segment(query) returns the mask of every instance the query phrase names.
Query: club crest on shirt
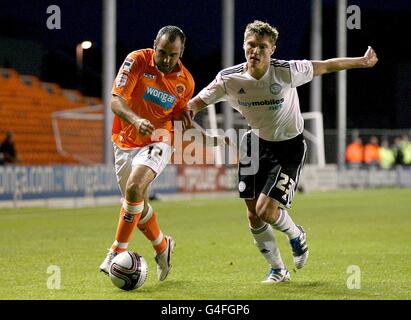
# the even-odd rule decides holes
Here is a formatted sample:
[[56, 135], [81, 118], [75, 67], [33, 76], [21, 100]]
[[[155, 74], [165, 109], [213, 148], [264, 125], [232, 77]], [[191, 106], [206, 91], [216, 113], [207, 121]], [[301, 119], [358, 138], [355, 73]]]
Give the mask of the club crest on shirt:
[[180, 83], [181, 84], [177, 84], [176, 87], [177, 94], [180, 96], [184, 93], [186, 89], [185, 85]]
[[275, 83], [271, 85], [270, 88], [270, 92], [274, 95], [278, 95], [281, 91], [282, 88], [281, 85], [280, 85], [276, 83]]
[[127, 72], [130, 72], [132, 66], [135, 60], [132, 58], [128, 58], [130, 57], [126, 58], [123, 64], [123, 70]]
[[119, 88], [123, 87], [126, 83], [128, 79], [128, 76], [126, 74], [122, 73], [117, 77], [116, 86], [118, 88]]

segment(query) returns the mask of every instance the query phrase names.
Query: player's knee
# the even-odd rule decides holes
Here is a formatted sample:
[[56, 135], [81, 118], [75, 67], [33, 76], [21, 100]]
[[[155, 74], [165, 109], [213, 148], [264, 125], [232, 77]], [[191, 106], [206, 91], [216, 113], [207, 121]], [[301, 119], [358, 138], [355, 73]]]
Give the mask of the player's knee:
[[141, 181], [134, 181], [130, 180], [127, 182], [126, 189], [126, 194], [131, 195], [136, 198], [140, 199], [144, 198], [144, 195], [146, 187], [145, 183]]

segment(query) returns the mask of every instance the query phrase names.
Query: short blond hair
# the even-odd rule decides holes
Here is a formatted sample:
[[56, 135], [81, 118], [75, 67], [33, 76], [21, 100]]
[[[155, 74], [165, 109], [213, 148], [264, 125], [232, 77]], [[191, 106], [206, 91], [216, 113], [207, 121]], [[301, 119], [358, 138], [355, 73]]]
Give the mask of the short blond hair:
[[265, 36], [265, 35], [269, 36], [271, 42], [273, 46], [276, 44], [279, 34], [278, 30], [274, 27], [269, 24], [268, 23], [257, 20], [253, 21], [255, 22], [249, 23], [246, 27], [246, 29], [244, 35], [244, 41], [251, 34], [256, 34], [260, 36]]

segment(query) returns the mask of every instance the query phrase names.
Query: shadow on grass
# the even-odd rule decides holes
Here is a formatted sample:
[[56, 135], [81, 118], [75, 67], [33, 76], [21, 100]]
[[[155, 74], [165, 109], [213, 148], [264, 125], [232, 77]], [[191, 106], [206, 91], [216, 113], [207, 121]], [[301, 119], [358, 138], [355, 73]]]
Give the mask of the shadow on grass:
[[266, 285], [259, 283], [250, 283], [245, 290], [239, 290], [235, 288], [222, 290], [222, 289], [213, 285], [200, 285], [193, 280], [180, 280], [168, 279], [163, 282], [148, 283], [136, 290], [130, 291], [116, 290], [114, 287], [111, 298], [123, 300], [218, 300], [222, 299], [235, 300], [334, 300], [352, 300], [373, 299], [366, 292], [362, 292], [350, 290], [343, 286], [337, 286], [335, 283], [326, 281], [293, 281], [270, 285]]
[[302, 288], [300, 289], [307, 288], [314, 288], [312, 289], [319, 288], [324, 288], [328, 286], [329, 286], [330, 283], [325, 281], [302, 281], [298, 282], [288, 282], [287, 284], [293, 287], [298, 288]]
[[183, 295], [189, 295], [193, 288], [193, 284], [191, 281], [166, 279], [168, 280], [162, 282], [158, 282], [142, 285], [144, 286], [140, 288], [132, 291], [122, 291], [126, 293], [129, 292], [138, 292], [146, 296], [152, 296], [156, 299], [161, 299], [159, 296], [166, 294], [165, 299], [170, 299], [174, 293], [178, 292], [178, 297], [175, 298], [179, 299]]
[[369, 299], [371, 296], [367, 292], [356, 290], [348, 290], [346, 286], [341, 285], [337, 285], [333, 282], [327, 281], [292, 281], [276, 287], [277, 293], [284, 294], [286, 299], [309, 300], [333, 300], [337, 299], [346, 300]]

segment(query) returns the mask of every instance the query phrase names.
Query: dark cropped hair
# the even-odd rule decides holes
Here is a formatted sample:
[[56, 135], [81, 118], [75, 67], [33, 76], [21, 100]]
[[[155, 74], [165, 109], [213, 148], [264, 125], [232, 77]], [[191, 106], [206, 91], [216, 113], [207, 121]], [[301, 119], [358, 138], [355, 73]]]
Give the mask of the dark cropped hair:
[[165, 26], [159, 30], [155, 40], [158, 41], [163, 35], [167, 35], [167, 37], [170, 42], [174, 42], [178, 36], [181, 40], [182, 44], [183, 48], [184, 48], [186, 37], [184, 33], [179, 27], [175, 26], [167, 25], [169, 26]]

